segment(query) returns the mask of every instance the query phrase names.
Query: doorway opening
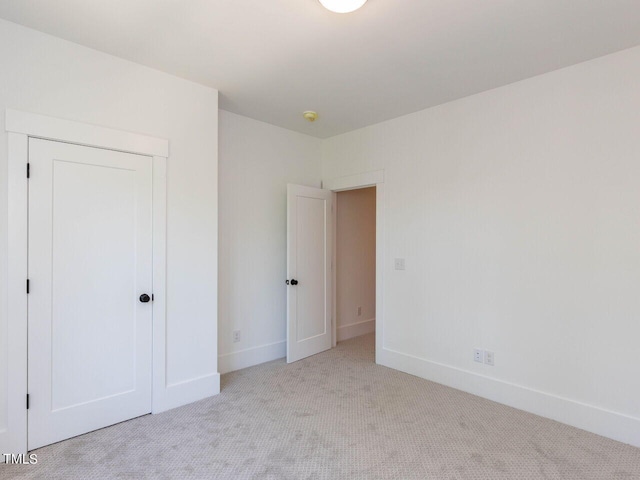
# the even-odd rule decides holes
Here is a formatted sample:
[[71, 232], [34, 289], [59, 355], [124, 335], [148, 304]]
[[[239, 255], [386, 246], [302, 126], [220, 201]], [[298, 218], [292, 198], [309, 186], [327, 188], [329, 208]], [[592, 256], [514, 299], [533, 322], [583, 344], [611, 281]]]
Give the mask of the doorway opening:
[[370, 336], [359, 340], [374, 348], [374, 340], [376, 325], [376, 186], [336, 192], [335, 197], [335, 298], [336, 341], [339, 343], [359, 337]]

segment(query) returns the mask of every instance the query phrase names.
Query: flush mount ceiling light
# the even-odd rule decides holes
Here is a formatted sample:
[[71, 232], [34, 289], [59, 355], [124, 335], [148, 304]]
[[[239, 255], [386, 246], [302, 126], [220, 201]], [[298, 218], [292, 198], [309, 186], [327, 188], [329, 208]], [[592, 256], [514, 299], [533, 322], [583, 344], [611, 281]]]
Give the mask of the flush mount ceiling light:
[[319, 0], [322, 5], [327, 9], [333, 12], [340, 13], [349, 13], [354, 11], [358, 9], [364, 5], [367, 0]]
[[303, 116], [306, 120], [310, 122], [314, 122], [318, 118], [318, 114], [314, 111], [305, 111], [304, 113], [303, 111]]

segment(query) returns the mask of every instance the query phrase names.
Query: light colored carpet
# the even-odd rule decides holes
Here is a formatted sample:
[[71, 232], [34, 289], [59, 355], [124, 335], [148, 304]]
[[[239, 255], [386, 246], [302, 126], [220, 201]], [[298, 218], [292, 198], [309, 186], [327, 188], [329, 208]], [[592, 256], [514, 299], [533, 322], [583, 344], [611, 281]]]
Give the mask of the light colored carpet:
[[37, 450], [37, 466], [0, 466], [0, 478], [77, 479], [292, 479], [507, 479], [511, 480], [542, 479], [640, 479], [640, 449], [638, 449], [380, 366], [373, 364], [373, 334], [341, 343], [336, 349], [287, 366], [283, 359], [222, 376], [221, 395], [158, 415], [143, 417]]

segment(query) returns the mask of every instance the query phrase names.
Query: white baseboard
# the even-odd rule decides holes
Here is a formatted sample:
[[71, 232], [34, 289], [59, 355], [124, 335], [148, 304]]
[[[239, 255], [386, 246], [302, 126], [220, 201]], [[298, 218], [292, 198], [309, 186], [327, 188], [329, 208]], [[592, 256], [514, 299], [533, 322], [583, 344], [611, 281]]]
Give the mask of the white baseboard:
[[375, 318], [366, 320], [346, 325], [338, 326], [337, 331], [337, 340], [338, 342], [342, 341], [359, 336], [375, 332]]
[[227, 373], [245, 368], [263, 363], [282, 358], [286, 356], [286, 341], [283, 341], [251, 348], [239, 351], [221, 355], [218, 358], [218, 362], [219, 370], [221, 374]]
[[164, 388], [162, 392], [154, 392], [152, 411], [154, 414], [158, 413], [185, 405], [216, 395], [220, 393], [220, 373], [215, 373], [168, 385]]
[[566, 424], [640, 448], [640, 418], [630, 416], [525, 387], [481, 375], [476, 373], [423, 359], [384, 348], [378, 357], [379, 364], [500, 403]]

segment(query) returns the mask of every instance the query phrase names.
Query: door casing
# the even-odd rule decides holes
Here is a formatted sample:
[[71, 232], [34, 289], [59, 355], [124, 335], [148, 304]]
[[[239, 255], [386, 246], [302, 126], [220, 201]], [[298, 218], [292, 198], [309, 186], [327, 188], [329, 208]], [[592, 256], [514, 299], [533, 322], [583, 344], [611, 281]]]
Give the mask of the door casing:
[[9, 338], [7, 355], [8, 375], [7, 379], [8, 421], [7, 430], [0, 432], [0, 450], [4, 453], [23, 454], [27, 453], [27, 337], [28, 315], [26, 286], [28, 249], [28, 186], [27, 171], [29, 138], [38, 138], [143, 155], [153, 157], [152, 168], [153, 247], [152, 256], [154, 302], [152, 306], [153, 328], [152, 414], [171, 408], [176, 401], [172, 396], [166, 378], [165, 358], [166, 333], [166, 177], [169, 146], [168, 140], [72, 121], [7, 109], [5, 126], [8, 136], [8, 216], [7, 333]]
[[[376, 317], [375, 321], [376, 335], [376, 363], [380, 363], [380, 356], [382, 352], [384, 343], [384, 321], [383, 298], [384, 272], [386, 267], [384, 257], [385, 212], [384, 207], [384, 170], [378, 170], [365, 173], [323, 180], [321, 188], [333, 191], [333, 204], [337, 206], [337, 192], [372, 187], [376, 187]], [[332, 217], [333, 225], [333, 233], [332, 286], [333, 290], [332, 301], [332, 346], [336, 347], [337, 341], [336, 296], [336, 252], [337, 208], [334, 209]]]

